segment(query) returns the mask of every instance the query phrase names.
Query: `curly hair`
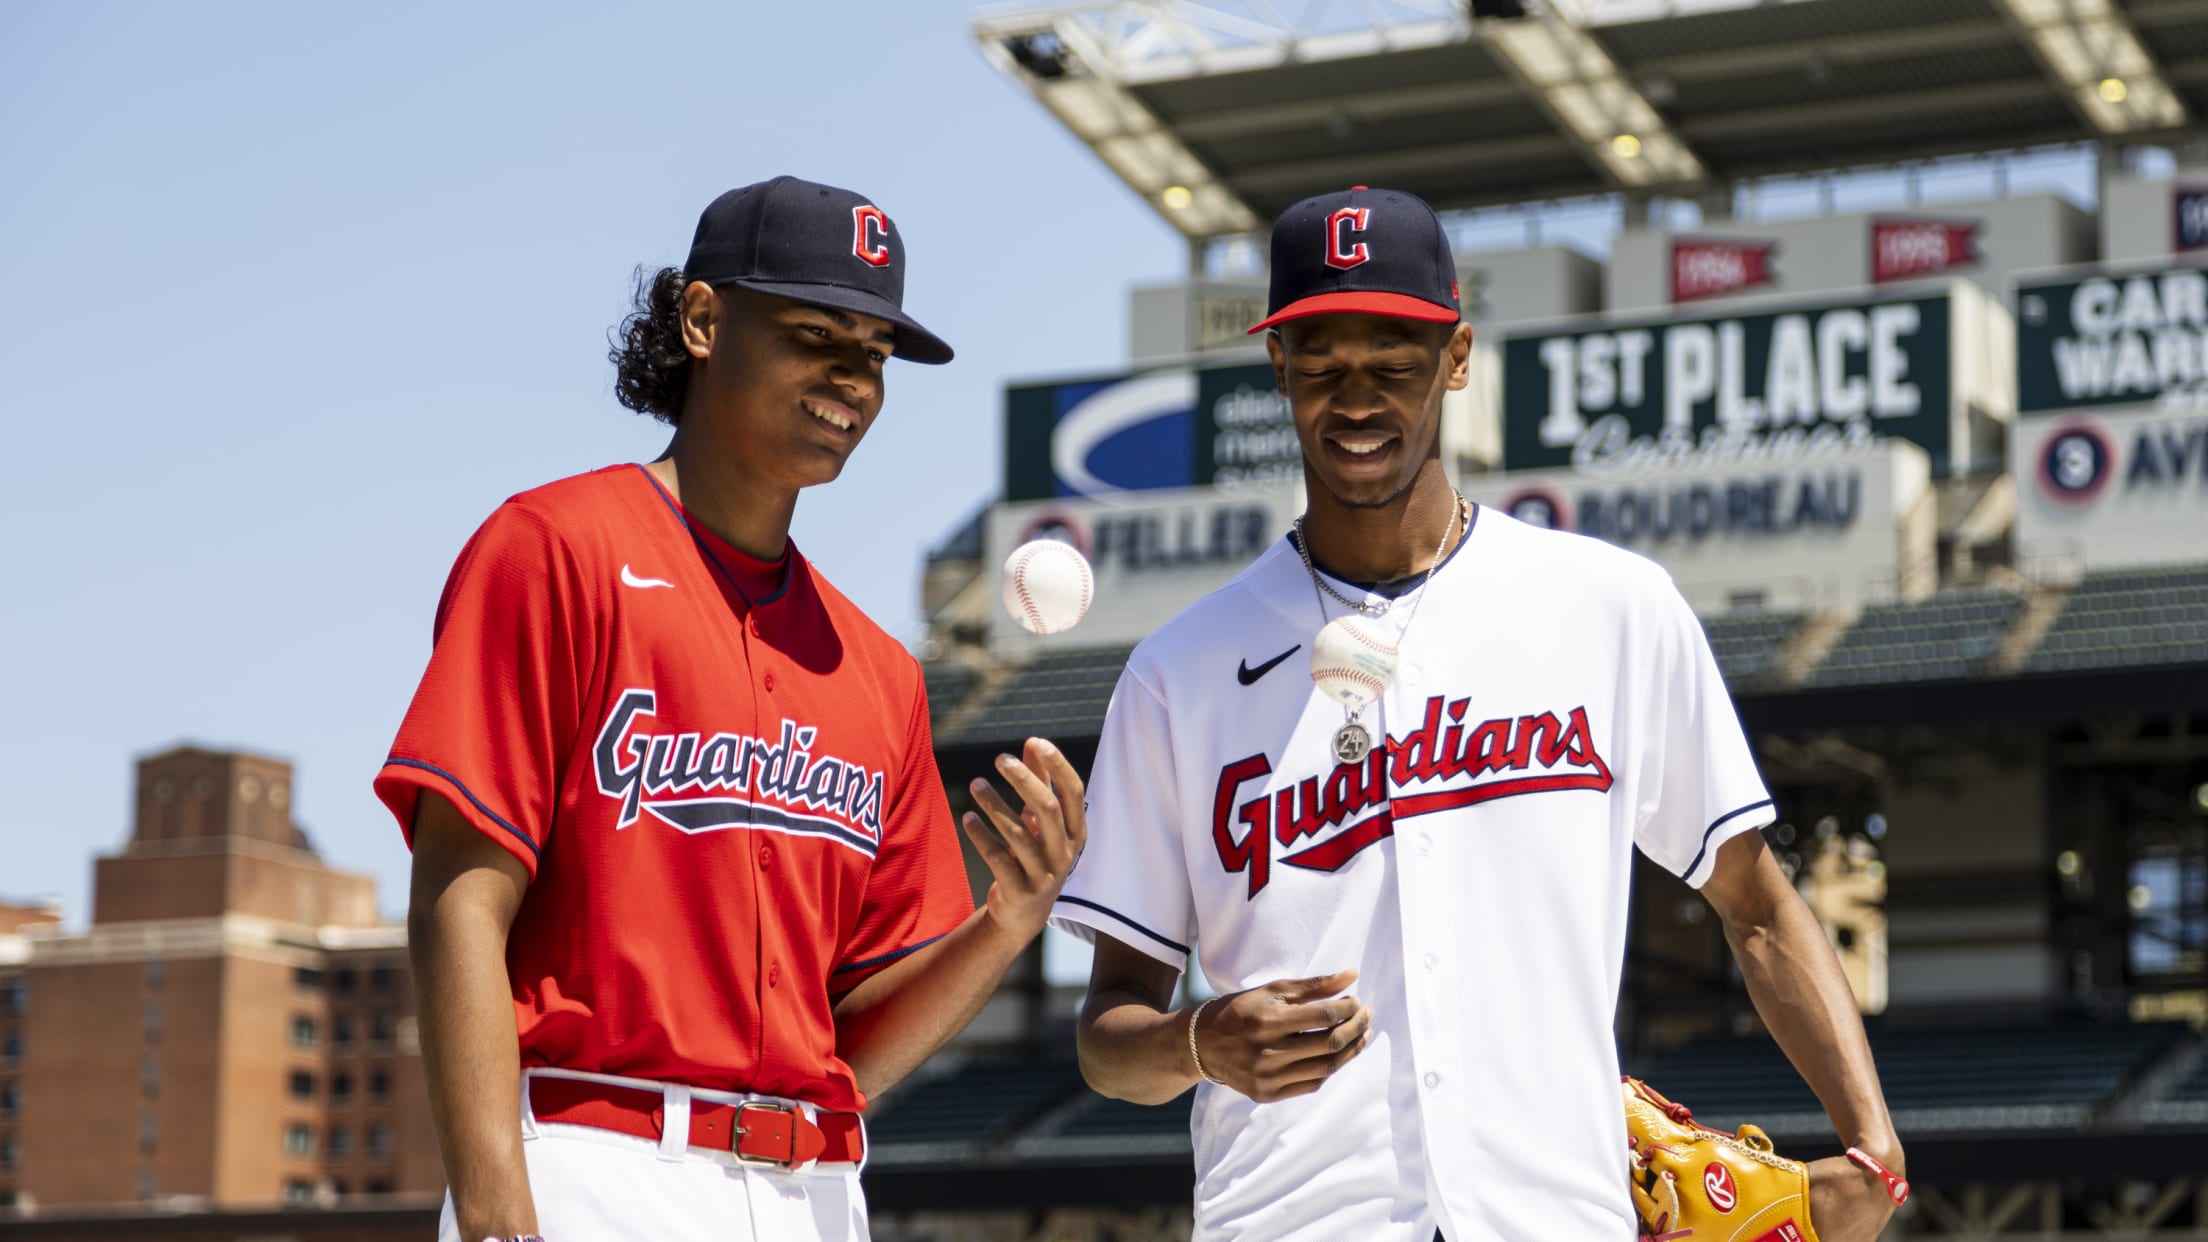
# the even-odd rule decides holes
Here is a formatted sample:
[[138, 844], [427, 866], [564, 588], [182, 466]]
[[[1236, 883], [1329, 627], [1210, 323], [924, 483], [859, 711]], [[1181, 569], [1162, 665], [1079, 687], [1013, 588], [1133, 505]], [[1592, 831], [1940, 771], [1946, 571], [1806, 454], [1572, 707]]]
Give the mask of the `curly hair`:
[[681, 337], [680, 298], [689, 281], [681, 269], [669, 267], [647, 276], [643, 267], [637, 270], [632, 297], [633, 308], [610, 336], [609, 360], [616, 366], [615, 395], [620, 403], [631, 410], [652, 415], [671, 425], [680, 421], [692, 359]]

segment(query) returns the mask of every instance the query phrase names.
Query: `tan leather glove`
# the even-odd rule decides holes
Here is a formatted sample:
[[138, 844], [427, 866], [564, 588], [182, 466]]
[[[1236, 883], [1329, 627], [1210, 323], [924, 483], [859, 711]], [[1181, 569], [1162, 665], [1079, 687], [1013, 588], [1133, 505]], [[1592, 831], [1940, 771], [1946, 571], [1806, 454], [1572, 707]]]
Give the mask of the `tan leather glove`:
[[1673, 1103], [1637, 1079], [1622, 1079], [1631, 1158], [1631, 1187], [1645, 1242], [1818, 1242], [1809, 1218], [1809, 1180], [1806, 1164], [1776, 1155], [1768, 1138], [1758, 1127], [1744, 1124], [1733, 1136], [1699, 1127], [1685, 1106]]

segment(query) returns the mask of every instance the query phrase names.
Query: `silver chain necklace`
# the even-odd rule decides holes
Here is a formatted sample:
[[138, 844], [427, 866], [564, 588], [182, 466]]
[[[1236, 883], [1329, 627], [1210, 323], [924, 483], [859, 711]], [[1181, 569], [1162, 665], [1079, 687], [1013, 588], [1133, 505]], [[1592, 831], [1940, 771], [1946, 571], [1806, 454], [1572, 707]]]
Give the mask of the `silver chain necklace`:
[[[1376, 608], [1349, 598], [1327, 584], [1315, 568], [1304, 532], [1304, 519], [1300, 515], [1295, 522], [1296, 542], [1304, 566], [1314, 586], [1314, 595], [1321, 611], [1322, 627], [1330, 623], [1322, 590], [1364, 615], [1379, 616], [1391, 610], [1396, 601], [1390, 600]], [[1353, 764], [1362, 763], [1372, 750], [1372, 737], [1361, 721], [1361, 708], [1345, 708], [1345, 721], [1333, 737], [1333, 750], [1338, 763]], [[1465, 499], [1453, 489], [1454, 504], [1451, 516], [1427, 570], [1422, 576], [1397, 641], [1399, 646], [1415, 621], [1427, 587], [1442, 561], [1442, 554], [1461, 520], [1469, 530]]]

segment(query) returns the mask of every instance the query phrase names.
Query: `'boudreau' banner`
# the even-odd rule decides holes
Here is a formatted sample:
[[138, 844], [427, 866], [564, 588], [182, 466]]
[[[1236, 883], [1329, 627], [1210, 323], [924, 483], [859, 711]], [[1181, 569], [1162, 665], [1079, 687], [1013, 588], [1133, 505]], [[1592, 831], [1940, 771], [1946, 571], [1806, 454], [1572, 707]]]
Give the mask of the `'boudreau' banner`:
[[1927, 450], [1935, 475], [1948, 473], [1951, 444], [1950, 295], [1679, 321], [1621, 325], [1505, 341], [1503, 463], [1512, 470], [1568, 467], [1585, 473], [1777, 459], [1867, 445], [1878, 438], [1902, 438]]
[[1471, 499], [1533, 525], [1578, 532], [1642, 553], [1664, 565], [1694, 606], [1705, 612], [1721, 611], [1744, 597], [1784, 608], [1847, 608], [1874, 591], [1906, 589], [1913, 568], [1932, 564], [1933, 525], [1905, 520], [1927, 495], [1929, 472], [1925, 454], [1907, 443], [1889, 441], [1801, 460], [1594, 475], [1566, 470], [1513, 471], [1465, 478], [1462, 489]]

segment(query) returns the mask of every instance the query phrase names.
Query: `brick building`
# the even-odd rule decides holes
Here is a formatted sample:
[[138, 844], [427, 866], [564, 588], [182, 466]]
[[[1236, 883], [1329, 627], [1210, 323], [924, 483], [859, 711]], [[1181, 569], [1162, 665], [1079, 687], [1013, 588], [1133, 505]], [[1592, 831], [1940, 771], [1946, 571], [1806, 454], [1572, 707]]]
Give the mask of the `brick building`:
[[443, 1184], [423, 1086], [402, 926], [379, 921], [372, 879], [327, 867], [289, 816], [292, 769], [277, 759], [185, 747], [139, 760], [132, 836], [120, 853], [96, 860], [93, 919], [86, 931], [66, 934], [52, 909], [0, 906], [0, 1217], [111, 1204], [230, 1208], [370, 1202], [369, 1197], [436, 1195]]

